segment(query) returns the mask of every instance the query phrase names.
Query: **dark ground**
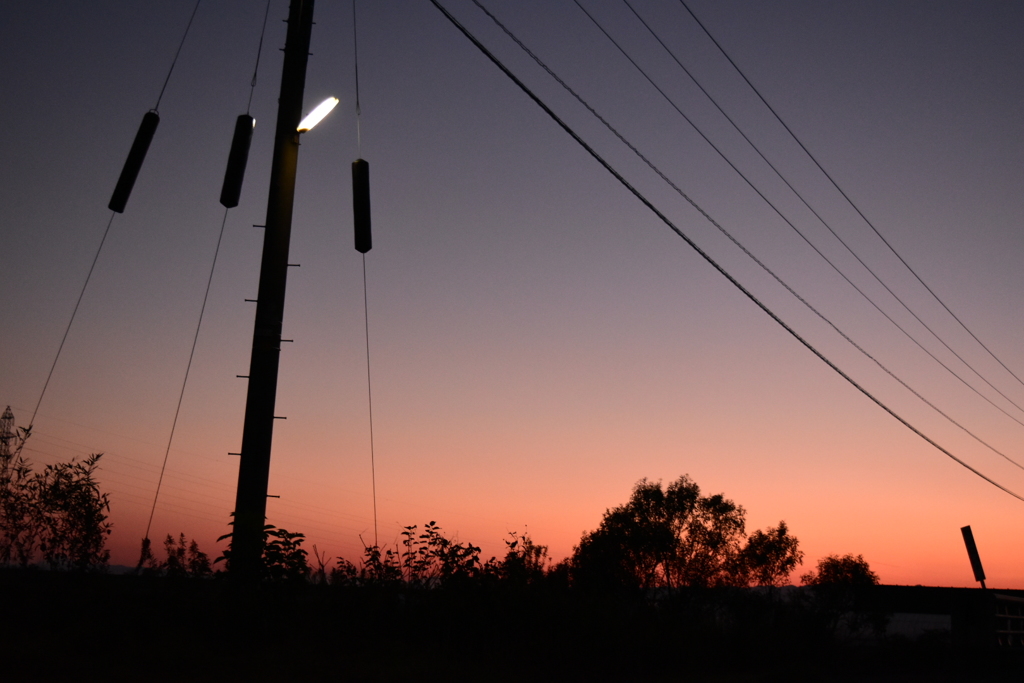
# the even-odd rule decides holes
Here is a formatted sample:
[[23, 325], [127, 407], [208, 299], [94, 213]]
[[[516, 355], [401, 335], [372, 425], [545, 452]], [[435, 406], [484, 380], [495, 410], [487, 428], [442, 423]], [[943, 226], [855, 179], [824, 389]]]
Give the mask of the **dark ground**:
[[938, 634], [915, 641], [879, 638], [842, 639], [831, 636], [812, 611], [741, 591], [690, 593], [652, 605], [635, 597], [582, 595], [548, 588], [471, 587], [428, 591], [267, 584], [242, 590], [221, 580], [176, 580], [148, 577], [0, 570], [0, 650], [3, 660], [1, 681], [453, 681], [467, 679], [486, 681], [879, 681], [883, 682], [1024, 681], [1024, 652], [958, 644]]

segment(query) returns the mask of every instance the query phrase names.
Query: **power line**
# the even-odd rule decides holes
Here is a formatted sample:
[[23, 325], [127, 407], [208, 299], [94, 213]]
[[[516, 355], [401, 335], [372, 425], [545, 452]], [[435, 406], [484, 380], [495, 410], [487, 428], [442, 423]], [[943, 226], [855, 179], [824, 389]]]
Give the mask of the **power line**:
[[[698, 206], [696, 202], [668, 177], [560, 77], [556, 74], [534, 53], [477, 0], [472, 0], [479, 8], [543, 69], [664, 181], [697, 210], [730, 241], [774, 279], [794, 297], [863, 355], [873, 362], [887, 374], [940, 415], [984, 446], [1020, 469], [1024, 470], [1024, 466], [996, 448], [968, 429], [927, 399], [857, 343], [810, 303], [757, 257], [726, 229]], [[773, 209], [773, 204], [765, 199]]]
[[978, 338], [924, 281], [902, 256], [896, 250], [824, 168], [749, 79], [689, 7], [684, 0], [679, 1], [738, 73], [795, 141], [847, 202], [916, 279], [928, 292], [981, 347], [1024, 387], [1024, 381], [1016, 374]]
[[[517, 77], [467, 29], [436, 0], [431, 0], [432, 4], [489, 59], [591, 156], [643, 204], [716, 270], [765, 313], [822, 361], [860, 392], [902, 424], [945, 455], [987, 482], [1024, 503], [1024, 497], [1005, 487], [968, 464], [940, 445], [899, 415], [843, 371], [786, 323], [702, 249], [617, 171]], [[708, 221], [713, 219], [699, 207], [695, 207]]]
[[[856, 291], [884, 317], [937, 363], [973, 392], [1019, 425], [1024, 426], [1024, 421], [1011, 414], [963, 378], [927, 348], [894, 319], [857, 285], [803, 233], [793, 222], [789, 220], [682, 110], [591, 14], [580, 4], [579, 0], [573, 0], [578, 7], [675, 110], [783, 221], [798, 235]], [[623, 0], [652, 35], [687, 75], [754, 150], [811, 212], [869, 273], [930, 333], [984, 382], [1016, 408], [1024, 412], [1023, 408], [1002, 392], [976, 370], [919, 317], [852, 249], [802, 196], [740, 128], [635, 10], [627, 0]]]

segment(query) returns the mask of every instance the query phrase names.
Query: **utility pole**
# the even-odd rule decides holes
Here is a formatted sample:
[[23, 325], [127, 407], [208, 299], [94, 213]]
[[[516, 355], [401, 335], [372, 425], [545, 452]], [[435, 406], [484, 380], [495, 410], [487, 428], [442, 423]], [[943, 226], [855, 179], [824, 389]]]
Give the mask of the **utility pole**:
[[258, 579], [262, 553], [275, 408], [294, 193], [299, 145], [298, 126], [301, 118], [304, 86], [310, 42], [314, 0], [291, 0], [290, 7], [269, 191], [243, 432], [230, 561], [230, 571], [234, 578], [249, 581]]

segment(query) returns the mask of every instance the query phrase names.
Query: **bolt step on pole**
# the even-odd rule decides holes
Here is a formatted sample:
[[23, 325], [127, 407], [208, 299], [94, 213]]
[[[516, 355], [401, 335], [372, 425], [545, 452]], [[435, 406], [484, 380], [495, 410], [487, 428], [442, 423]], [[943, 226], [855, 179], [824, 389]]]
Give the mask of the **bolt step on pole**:
[[314, 0], [292, 0], [290, 6], [273, 155], [256, 311], [231, 547], [230, 574], [240, 580], [253, 581], [258, 579], [264, 543], [263, 533], [265, 519], [278, 373], [295, 181], [299, 146], [298, 126], [300, 122], [312, 23]]

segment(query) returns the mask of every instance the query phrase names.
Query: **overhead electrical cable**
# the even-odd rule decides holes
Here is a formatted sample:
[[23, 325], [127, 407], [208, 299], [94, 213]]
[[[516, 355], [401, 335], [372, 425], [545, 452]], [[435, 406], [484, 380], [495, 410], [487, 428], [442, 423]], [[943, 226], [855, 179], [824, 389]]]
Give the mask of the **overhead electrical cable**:
[[[976, 388], [940, 359], [894, 319], [857, 285], [769, 200], [737, 166], [710, 139], [682, 110], [591, 14], [580, 4], [579, 0], [574, 0], [576, 5], [673, 108], [794, 232], [799, 236], [855, 290], [883, 316], [916, 345], [949, 373], [980, 397], [1019, 425], [1024, 426], [1024, 421], [1010, 413]], [[623, 0], [653, 36], [744, 139], [811, 212], [876, 280], [930, 333], [984, 382], [1017, 409], [1024, 413], [1024, 409], [984, 377], [932, 330], [847, 244], [775, 167], [663, 42], [629, 4], [628, 0]]]
[[940, 415], [984, 446], [1020, 469], [1024, 469], [1023, 465], [990, 444], [957, 421], [917, 391], [857, 343], [803, 297], [748, 249], [726, 229], [698, 206], [696, 202], [668, 177], [573, 89], [551, 69], [477, 0], [472, 0], [478, 7], [544, 70], [665, 182], [701, 214], [728, 239], [809, 310], [829, 326], [847, 342], [910, 392]]
[[984, 344], [926, 283], [866, 216], [821, 164], [770, 104], [690, 8], [684, 0], [680, 0], [681, 4], [728, 61], [793, 139], [848, 203], [887, 247], [927, 291], [982, 348], [1019, 383], [1024, 387], [1024, 381]]
[[[607, 171], [659, 219], [674, 232], [727, 280], [793, 337], [855, 388], [911, 431], [945, 455], [990, 484], [1024, 503], [1024, 497], [1018, 494], [989, 477], [956, 456], [903, 418], [859, 384], [813, 346], [769, 308], [702, 249], [638, 190], [631, 184], [519, 79], [437, 0], [430, 0], [433, 5], [518, 87]], [[702, 209], [697, 208], [707, 218], [711, 218]]]
[[[904, 381], [856, 342], [782, 279], [770, 268], [734, 237], [732, 233], [706, 213], [674, 182], [604, 118], [578, 93], [549, 68], [544, 61], [521, 41], [492, 13], [477, 0], [472, 0], [496, 25], [563, 88], [578, 101], [619, 140], [629, 147], [632, 152], [694, 208], [702, 214], [735, 246], [764, 270], [781, 286], [851, 345], [911, 393], [952, 424], [965, 432], [993, 453], [1023, 470], [1024, 466], [992, 445], [944, 412], [935, 404]], [[1019, 423], [1015, 418], [1003, 411], [1009, 418]]]

